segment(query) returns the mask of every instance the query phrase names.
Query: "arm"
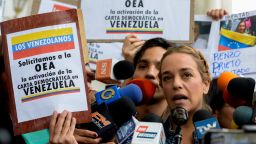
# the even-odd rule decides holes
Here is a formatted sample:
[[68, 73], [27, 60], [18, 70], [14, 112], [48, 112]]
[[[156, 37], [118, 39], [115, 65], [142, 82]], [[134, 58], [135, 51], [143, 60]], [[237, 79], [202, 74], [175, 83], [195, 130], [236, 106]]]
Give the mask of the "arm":
[[122, 49], [122, 53], [126, 61], [127, 60], [131, 62], [133, 62], [133, 59], [136, 53], [144, 43], [145, 41], [140, 40], [136, 35], [130, 34], [131, 35], [127, 35], [124, 40]]

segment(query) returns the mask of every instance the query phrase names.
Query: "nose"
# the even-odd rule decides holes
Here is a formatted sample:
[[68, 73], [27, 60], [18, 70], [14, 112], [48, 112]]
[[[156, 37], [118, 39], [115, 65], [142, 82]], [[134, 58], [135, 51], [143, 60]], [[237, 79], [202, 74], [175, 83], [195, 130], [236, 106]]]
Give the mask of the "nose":
[[145, 78], [150, 80], [154, 80], [158, 78], [157, 77], [159, 70], [154, 66], [150, 66], [147, 71]]
[[172, 79], [174, 79], [173, 82], [173, 89], [176, 90], [183, 88], [182, 87], [182, 81], [180, 77], [178, 76], [176, 76]]

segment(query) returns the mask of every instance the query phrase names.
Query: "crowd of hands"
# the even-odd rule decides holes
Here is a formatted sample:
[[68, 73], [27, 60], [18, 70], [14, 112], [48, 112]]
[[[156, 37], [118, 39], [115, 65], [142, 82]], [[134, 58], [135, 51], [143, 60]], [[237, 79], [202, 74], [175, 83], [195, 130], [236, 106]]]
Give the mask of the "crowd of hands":
[[[61, 113], [57, 113], [56, 111], [53, 113], [49, 127], [50, 137], [50, 144], [76, 144], [80, 143], [91, 144], [96, 144], [101, 143], [102, 139], [98, 136], [96, 132], [84, 129], [79, 129], [75, 127], [76, 125], [76, 120], [73, 116], [72, 118], [72, 113], [65, 110]], [[132, 62], [134, 56], [139, 49], [144, 43], [145, 41], [140, 40], [136, 35], [130, 35], [126, 36], [123, 43], [122, 53], [125, 59]], [[211, 17], [215, 20], [223, 19], [221, 18], [228, 13], [227, 12], [227, 11], [223, 9], [214, 9], [207, 12], [207, 15]], [[86, 70], [88, 77], [93, 79], [94, 75], [94, 74], [87, 65]], [[114, 144], [114, 142], [109, 142], [105, 144]], [[89, 94], [92, 98], [93, 100], [94, 95]], [[90, 89], [90, 84], [89, 87]]]

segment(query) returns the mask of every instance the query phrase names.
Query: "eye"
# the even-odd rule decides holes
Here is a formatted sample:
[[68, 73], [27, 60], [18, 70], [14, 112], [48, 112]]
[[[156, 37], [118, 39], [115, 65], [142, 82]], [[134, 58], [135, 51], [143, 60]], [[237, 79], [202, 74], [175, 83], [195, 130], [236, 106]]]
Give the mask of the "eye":
[[144, 63], [141, 63], [137, 65], [137, 68], [141, 70], [145, 69], [149, 66], [148, 65]]
[[190, 72], [184, 72], [183, 76], [186, 80], [187, 79], [193, 76]]
[[162, 77], [162, 81], [166, 82], [167, 81], [171, 80], [173, 78], [169, 75], [165, 75]]

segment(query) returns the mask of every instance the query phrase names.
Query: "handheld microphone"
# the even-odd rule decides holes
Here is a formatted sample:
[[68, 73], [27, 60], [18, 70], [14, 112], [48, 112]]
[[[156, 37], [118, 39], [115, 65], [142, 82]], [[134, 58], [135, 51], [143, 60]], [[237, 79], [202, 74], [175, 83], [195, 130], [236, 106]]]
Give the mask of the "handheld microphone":
[[203, 135], [210, 129], [214, 128], [219, 129], [220, 129], [220, 126], [217, 119], [215, 117], [211, 116], [209, 112], [207, 110], [201, 109], [194, 113], [193, 117], [193, 121], [196, 131], [196, 133], [198, 140], [202, 140]]
[[[136, 126], [139, 122], [138, 120], [133, 117], [132, 119], [125, 123], [117, 130], [116, 137], [118, 144], [130, 144], [132, 141], [133, 134]], [[148, 113], [150, 114], [146, 114], [141, 120], [141, 121], [146, 122], [158, 122], [162, 123], [161, 118], [158, 116], [152, 113]]]
[[227, 86], [227, 90], [232, 97], [239, 99], [245, 100], [247, 104], [247, 105], [251, 105], [253, 95], [255, 86], [255, 80], [251, 78], [240, 77], [236, 77], [236, 78], [231, 79]]
[[119, 99], [118, 100], [113, 102], [113, 103], [108, 105], [108, 109], [115, 123], [118, 127], [122, 126], [123, 124], [132, 118], [132, 116], [135, 116], [137, 114], [136, 109], [136, 107], [133, 101], [128, 97], [123, 97]]
[[175, 132], [175, 143], [177, 144], [181, 144], [182, 137], [181, 126], [185, 124], [186, 122], [187, 124], [187, 122], [189, 118], [188, 119], [188, 114], [187, 110], [181, 107], [176, 107], [176, 108], [172, 110], [171, 115], [172, 119], [177, 126]]
[[143, 122], [157, 122], [162, 123], [162, 119], [157, 115], [153, 113], [149, 113], [145, 115], [141, 120]]
[[108, 105], [105, 104], [107, 103], [102, 103], [99, 105], [94, 104], [92, 107], [92, 115], [91, 113], [92, 118], [92, 122], [90, 123], [80, 125], [82, 129], [83, 128], [86, 128], [96, 132], [101, 137], [103, 141], [107, 141], [114, 137], [115, 133], [116, 133], [118, 128], [126, 122], [132, 118], [132, 116], [136, 115], [136, 107], [130, 98], [126, 97], [123, 97]]
[[218, 77], [217, 82], [217, 84], [220, 90], [224, 91], [224, 90], [227, 86], [230, 80], [236, 77], [239, 77], [237, 75], [231, 72], [227, 72], [229, 71], [225, 72], [221, 73], [222, 74]]
[[150, 80], [139, 78], [135, 79], [134, 79], [128, 82], [127, 84], [135, 84], [140, 87], [141, 90], [143, 95], [143, 99], [141, 103], [141, 104], [148, 103], [151, 101], [155, 93], [156, 87], [157, 86], [150, 81]]
[[176, 108], [172, 110], [171, 115], [173, 121], [177, 126], [181, 126], [185, 124], [188, 120], [188, 114], [187, 110], [181, 107], [176, 107]]
[[231, 96], [228, 91], [226, 87], [225, 90], [223, 92], [223, 97], [224, 101], [230, 105], [235, 108], [242, 105], [245, 105], [247, 102], [244, 100], [237, 98]]
[[124, 96], [127, 97], [131, 98], [136, 105], [137, 105], [142, 101], [143, 95], [141, 90], [137, 85], [133, 84], [130, 84], [126, 86], [119, 89], [118, 88], [118, 87], [114, 85], [114, 86], [109, 87], [106, 89], [96, 93], [95, 95], [96, 99], [96, 101], [98, 105], [104, 102], [107, 104], [110, 104]]
[[240, 127], [247, 124], [256, 124], [256, 109], [246, 106], [240, 106], [236, 108], [233, 114], [233, 119], [236, 124]]
[[136, 126], [135, 130], [133, 135], [131, 144], [164, 144], [166, 140], [166, 135], [165, 137], [164, 129], [162, 123], [150, 122], [139, 122]]
[[96, 63], [96, 74], [95, 76], [96, 80], [103, 82], [103, 83], [116, 84], [120, 83], [120, 80], [124, 80], [129, 78], [133, 76], [134, 72], [134, 68], [133, 64], [128, 61], [124, 60], [117, 62], [117, 60], [115, 59], [107, 59], [103, 60], [98, 60]]

